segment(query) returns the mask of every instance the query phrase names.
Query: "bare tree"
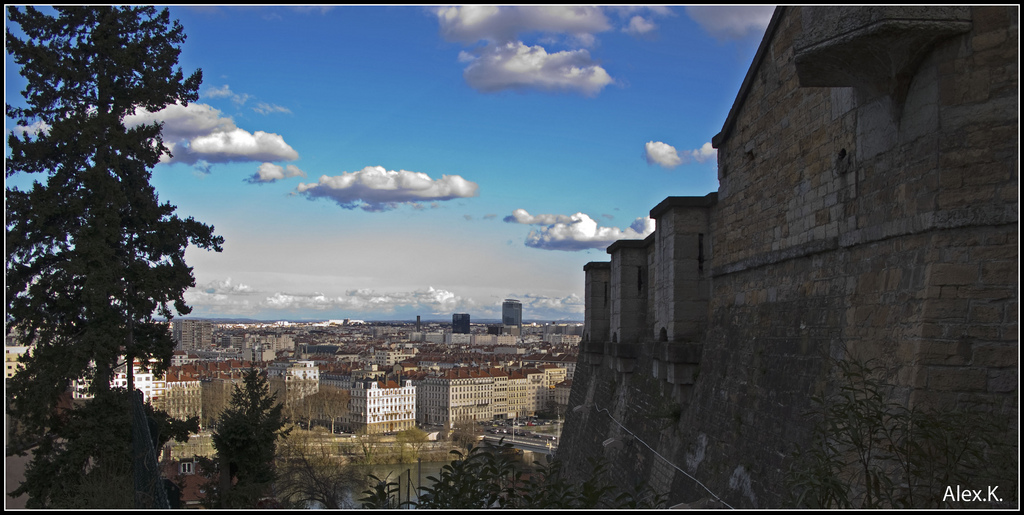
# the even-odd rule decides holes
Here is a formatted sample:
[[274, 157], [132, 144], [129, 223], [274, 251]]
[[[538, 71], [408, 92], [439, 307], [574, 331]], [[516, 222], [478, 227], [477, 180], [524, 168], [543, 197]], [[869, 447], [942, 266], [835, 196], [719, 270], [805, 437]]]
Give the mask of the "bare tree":
[[[418, 428], [414, 427], [397, 433], [396, 440], [401, 446], [401, 462], [406, 463], [411, 462], [420, 455], [421, 451], [428, 441], [426, 432]], [[411, 452], [407, 453], [406, 450], [407, 446]]]
[[324, 420], [330, 421], [330, 427], [332, 434], [335, 430], [335, 423], [337, 419], [347, 414], [349, 409], [350, 392], [346, 389], [330, 386], [322, 385], [316, 396], [318, 400], [318, 410]]
[[453, 442], [462, 447], [468, 447], [475, 444], [482, 432], [480, 428], [474, 421], [467, 419], [455, 421], [453, 428], [452, 437]]
[[320, 435], [308, 432], [299, 432], [284, 441], [279, 450], [278, 461], [279, 478], [276, 484], [281, 500], [297, 508], [307, 508], [312, 503], [317, 503], [326, 509], [341, 509], [354, 508], [354, 505], [346, 505], [346, 492], [354, 491], [361, 486], [364, 479], [356, 468], [343, 463], [343, 459], [333, 453], [329, 440]]

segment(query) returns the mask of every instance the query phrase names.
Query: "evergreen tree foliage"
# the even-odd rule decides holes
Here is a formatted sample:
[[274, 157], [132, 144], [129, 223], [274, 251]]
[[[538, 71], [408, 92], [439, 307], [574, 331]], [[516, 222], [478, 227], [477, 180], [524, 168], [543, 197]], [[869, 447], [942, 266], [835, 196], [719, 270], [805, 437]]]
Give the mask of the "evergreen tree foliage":
[[608, 481], [604, 460], [592, 460], [587, 477], [582, 483], [572, 482], [563, 475], [561, 462], [551, 459], [544, 463], [535, 462], [533, 466], [526, 466], [517, 462], [515, 449], [508, 442], [497, 445], [486, 443], [482, 446], [468, 446], [466, 453], [456, 450], [450, 451], [454, 457], [450, 463], [442, 467], [437, 476], [428, 476], [429, 485], [419, 488], [418, 501], [398, 503], [397, 483], [371, 476], [371, 487], [364, 491], [360, 501], [364, 508], [390, 508], [410, 506], [419, 509], [564, 509], [652, 509], [665, 507], [665, 497], [641, 482], [626, 490]]
[[[266, 378], [257, 369], [251, 369], [244, 375], [242, 387], [236, 385], [228, 408], [221, 414], [212, 438], [217, 455], [217, 467], [229, 466], [227, 472], [231, 482], [223, 481], [220, 488], [216, 493], [219, 507], [254, 507], [258, 501], [268, 493], [277, 476], [275, 467], [276, 445], [278, 437], [286, 437], [290, 430], [283, 430], [286, 423], [283, 413], [283, 406], [271, 392]], [[219, 471], [222, 475], [226, 471], [221, 467]], [[232, 485], [224, 490], [225, 483]]]
[[201, 71], [186, 78], [176, 64], [185, 35], [180, 23], [170, 21], [168, 12], [149, 7], [70, 7], [55, 7], [50, 15], [32, 7], [9, 8], [5, 45], [27, 82], [20, 107], [6, 104], [6, 115], [20, 127], [9, 135], [4, 177], [24, 175], [36, 177], [28, 191], [6, 186], [6, 325], [18, 331], [20, 343], [35, 346], [6, 390], [9, 413], [38, 445], [23, 484], [15, 493], [29, 493], [31, 507], [51, 506], [53, 485], [74, 485], [90, 470], [124, 466], [122, 452], [107, 453], [96, 446], [72, 452], [68, 445], [93, 441], [104, 448], [116, 435], [123, 451], [131, 441], [127, 415], [80, 407], [57, 409], [74, 380], [85, 379], [94, 404], [119, 404], [109, 384], [119, 365], [126, 365], [132, 391], [132, 363], [137, 359], [146, 367], [152, 359], [158, 372], [168, 367], [174, 344], [166, 325], [154, 321], [154, 315], [189, 314], [182, 293], [195, 282], [183, 257], [188, 244], [219, 251], [223, 240], [209, 226], [174, 215], [175, 206], [160, 202], [150, 182], [152, 168], [168, 150], [161, 140], [161, 124], [145, 124], [126, 129], [123, 119], [139, 110], [157, 111], [173, 103], [185, 104], [197, 100]]

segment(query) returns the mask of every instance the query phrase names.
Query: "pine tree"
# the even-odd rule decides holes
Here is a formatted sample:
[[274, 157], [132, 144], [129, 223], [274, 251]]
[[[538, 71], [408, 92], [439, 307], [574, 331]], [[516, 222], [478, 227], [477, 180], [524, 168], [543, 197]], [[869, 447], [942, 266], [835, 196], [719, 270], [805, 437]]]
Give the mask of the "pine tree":
[[[66, 505], [55, 488], [78, 484], [85, 473], [117, 464], [124, 453], [102, 454], [112, 435], [127, 435], [128, 414], [58, 407], [74, 381], [83, 379], [96, 404], [120, 405], [112, 398], [125, 395], [109, 386], [118, 366], [127, 366], [130, 392], [134, 391], [132, 362], [155, 363], [158, 372], [168, 367], [174, 344], [167, 327], [153, 317], [190, 313], [182, 295], [195, 281], [183, 258], [187, 245], [219, 251], [223, 241], [210, 226], [174, 215], [175, 206], [160, 202], [150, 182], [151, 170], [168, 150], [162, 141], [160, 123], [125, 128], [123, 119], [139, 110], [157, 111], [173, 103], [187, 104], [199, 98], [200, 70], [185, 78], [177, 62], [185, 34], [180, 24], [152, 7], [54, 7], [52, 16], [33, 8], [9, 8], [5, 46], [27, 80], [22, 107], [6, 105], [6, 115], [21, 127], [39, 129], [11, 131], [4, 177], [26, 174], [37, 177], [28, 191], [6, 186], [6, 301], [8, 330], [17, 329], [21, 343], [35, 348], [7, 389], [9, 413], [38, 444], [22, 485], [14, 494], [29, 493], [28, 507]], [[104, 444], [91, 447], [79, 445], [73, 453], [68, 442], [94, 441]], [[15, 23], [23, 37], [10, 32]]]
[[277, 476], [274, 465], [277, 438], [286, 436], [289, 430], [282, 430], [285, 424], [283, 406], [271, 392], [267, 379], [257, 369], [250, 369], [243, 378], [243, 386], [235, 386], [229, 407], [221, 414], [212, 438], [223, 480], [217, 493], [221, 507], [237, 508], [254, 506], [267, 492]]

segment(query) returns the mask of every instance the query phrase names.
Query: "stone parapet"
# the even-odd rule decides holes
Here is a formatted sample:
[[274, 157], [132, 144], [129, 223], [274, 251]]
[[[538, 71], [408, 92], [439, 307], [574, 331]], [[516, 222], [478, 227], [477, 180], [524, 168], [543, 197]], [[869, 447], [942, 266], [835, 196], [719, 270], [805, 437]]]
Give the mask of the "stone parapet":
[[607, 262], [591, 262], [584, 266], [585, 278], [585, 317], [583, 341], [589, 341], [604, 342], [610, 340], [610, 270], [611, 264]]
[[699, 339], [706, 324], [707, 314], [707, 303], [710, 293], [710, 266], [712, 255], [710, 217], [718, 198], [715, 192], [702, 197], [668, 197], [651, 210], [650, 215], [656, 222], [654, 256], [653, 329], [650, 333], [656, 340], [669, 341]]
[[648, 260], [647, 240], [619, 240], [609, 246], [606, 251], [611, 255], [610, 278], [610, 320], [611, 342], [636, 342], [647, 335], [647, 326], [648, 272], [647, 268]]

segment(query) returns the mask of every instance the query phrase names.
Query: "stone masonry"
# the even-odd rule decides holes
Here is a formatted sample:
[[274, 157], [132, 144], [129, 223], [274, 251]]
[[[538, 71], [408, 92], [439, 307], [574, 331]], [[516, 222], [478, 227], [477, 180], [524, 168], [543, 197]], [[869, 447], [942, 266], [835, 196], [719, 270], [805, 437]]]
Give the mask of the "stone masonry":
[[643, 480], [665, 494], [670, 506], [716, 497], [735, 508], [778, 508], [784, 497], [783, 479], [793, 451], [810, 436], [810, 396], [829, 388], [831, 358], [874, 359], [889, 371], [900, 401], [954, 411], [983, 401], [1016, 422], [1019, 390], [1018, 283], [1019, 145], [1018, 7], [778, 7], [721, 132], [711, 141], [718, 150], [719, 190], [704, 197], [670, 197], [650, 211], [658, 230], [645, 240], [619, 241], [609, 247], [610, 261], [585, 266], [586, 328], [558, 455], [572, 471], [589, 471], [587, 458], [605, 456], [620, 486]]

